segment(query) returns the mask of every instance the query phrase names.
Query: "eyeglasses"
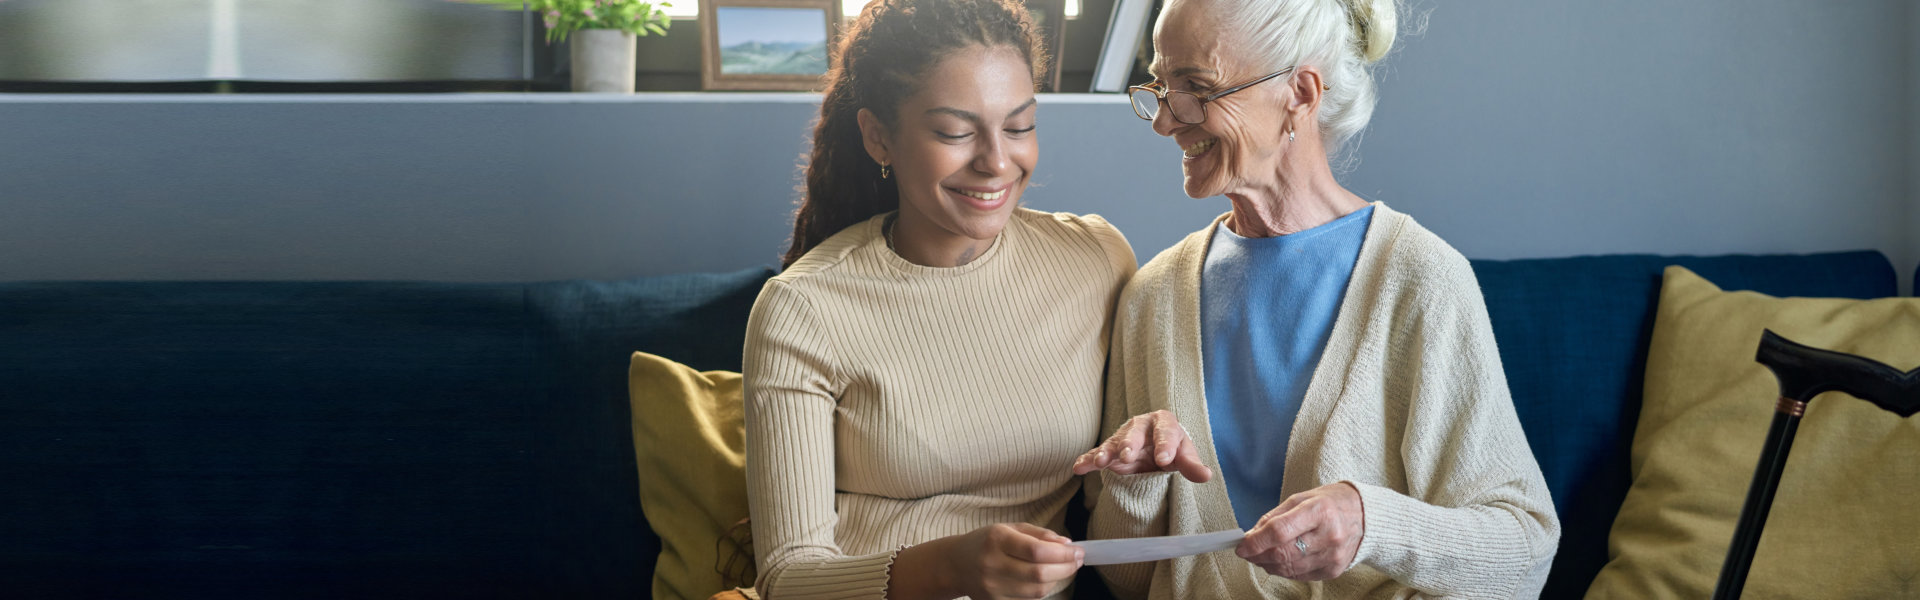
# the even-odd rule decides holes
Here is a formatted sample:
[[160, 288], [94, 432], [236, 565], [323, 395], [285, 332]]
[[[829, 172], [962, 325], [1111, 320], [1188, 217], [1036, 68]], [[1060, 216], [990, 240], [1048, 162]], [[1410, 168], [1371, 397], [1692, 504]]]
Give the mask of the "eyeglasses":
[[1166, 89], [1165, 84], [1153, 83], [1128, 87], [1134, 112], [1142, 119], [1151, 121], [1155, 119], [1162, 103], [1169, 107], [1175, 120], [1183, 124], [1194, 125], [1205, 122], [1205, 104], [1252, 86], [1294, 71], [1295, 67], [1288, 67], [1281, 70], [1209, 95], [1201, 96], [1190, 92]]

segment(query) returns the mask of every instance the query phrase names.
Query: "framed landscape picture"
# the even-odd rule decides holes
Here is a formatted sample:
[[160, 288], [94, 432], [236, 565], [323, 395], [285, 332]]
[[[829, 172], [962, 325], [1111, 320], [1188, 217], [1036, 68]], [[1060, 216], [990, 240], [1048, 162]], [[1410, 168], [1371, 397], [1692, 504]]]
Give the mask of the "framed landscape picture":
[[840, 0], [700, 0], [700, 17], [702, 33], [702, 83], [705, 90], [818, 90], [823, 86], [822, 76], [827, 71], [830, 45], [835, 41]]

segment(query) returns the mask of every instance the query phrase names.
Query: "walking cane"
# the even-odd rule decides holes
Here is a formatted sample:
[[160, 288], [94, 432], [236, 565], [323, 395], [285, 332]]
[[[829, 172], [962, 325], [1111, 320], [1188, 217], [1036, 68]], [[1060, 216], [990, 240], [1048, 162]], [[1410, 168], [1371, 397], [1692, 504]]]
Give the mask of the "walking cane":
[[1778, 380], [1780, 394], [1771, 428], [1762, 449], [1761, 456], [1713, 596], [1713, 600], [1734, 600], [1740, 597], [1796, 432], [1807, 405], [1816, 395], [1831, 391], [1844, 392], [1906, 418], [1920, 411], [1920, 369], [1903, 373], [1884, 364], [1858, 356], [1800, 345], [1767, 330], [1763, 334], [1756, 360], [1770, 369]]

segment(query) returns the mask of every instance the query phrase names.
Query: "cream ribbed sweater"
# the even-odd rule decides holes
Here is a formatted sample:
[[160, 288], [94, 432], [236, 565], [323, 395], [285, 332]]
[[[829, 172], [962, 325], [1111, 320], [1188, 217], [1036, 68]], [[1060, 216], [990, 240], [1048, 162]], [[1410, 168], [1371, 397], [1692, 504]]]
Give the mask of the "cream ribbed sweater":
[[[1226, 551], [1167, 561], [1100, 568], [1115, 593], [1122, 598], [1533, 598], [1541, 591], [1560, 531], [1547, 488], [1514, 412], [1481, 294], [1466, 259], [1408, 217], [1378, 203], [1330, 337], [1300, 409], [1286, 455], [1282, 497], [1343, 480], [1360, 490], [1365, 512], [1365, 534], [1351, 571], [1328, 582], [1306, 584], [1275, 577]], [[1149, 261], [1129, 284], [1117, 309], [1103, 431], [1113, 429], [1131, 415], [1169, 408], [1186, 427], [1216, 478], [1199, 485], [1165, 474], [1122, 476], [1109, 473], [1088, 482], [1095, 505], [1089, 535], [1100, 538], [1187, 534], [1238, 528], [1210, 437], [1202, 377], [1199, 312], [1200, 274], [1212, 229], [1210, 225]]]
[[1070, 463], [1099, 440], [1101, 385], [1113, 304], [1137, 263], [1122, 235], [1102, 218], [1018, 210], [986, 253], [961, 268], [933, 268], [911, 264], [889, 249], [880, 233], [885, 214], [830, 237], [766, 284], [751, 313], [745, 348], [746, 460], [753, 540], [759, 567], [758, 593], [772, 600], [807, 598], [882, 598], [897, 548], [1004, 522], [1027, 522], [1063, 531], [1064, 509], [1080, 486]]

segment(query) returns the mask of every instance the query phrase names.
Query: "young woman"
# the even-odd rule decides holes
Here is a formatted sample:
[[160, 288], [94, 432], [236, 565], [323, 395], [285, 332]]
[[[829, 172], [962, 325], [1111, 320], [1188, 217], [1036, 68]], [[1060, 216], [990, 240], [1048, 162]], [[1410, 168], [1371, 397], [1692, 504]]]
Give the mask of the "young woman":
[[1122, 235], [1100, 217], [1045, 213], [1019, 208], [1038, 155], [1034, 75], [1045, 53], [1021, 5], [1013, 0], [880, 0], [866, 7], [835, 52], [785, 270], [764, 287], [749, 322], [744, 358], [749, 494], [760, 595], [767, 598], [1037, 598], [1062, 596], [1082, 557], [1062, 534], [1065, 509], [1080, 483], [1066, 467], [1098, 439], [1103, 371], [1112, 304], [1137, 263]]

